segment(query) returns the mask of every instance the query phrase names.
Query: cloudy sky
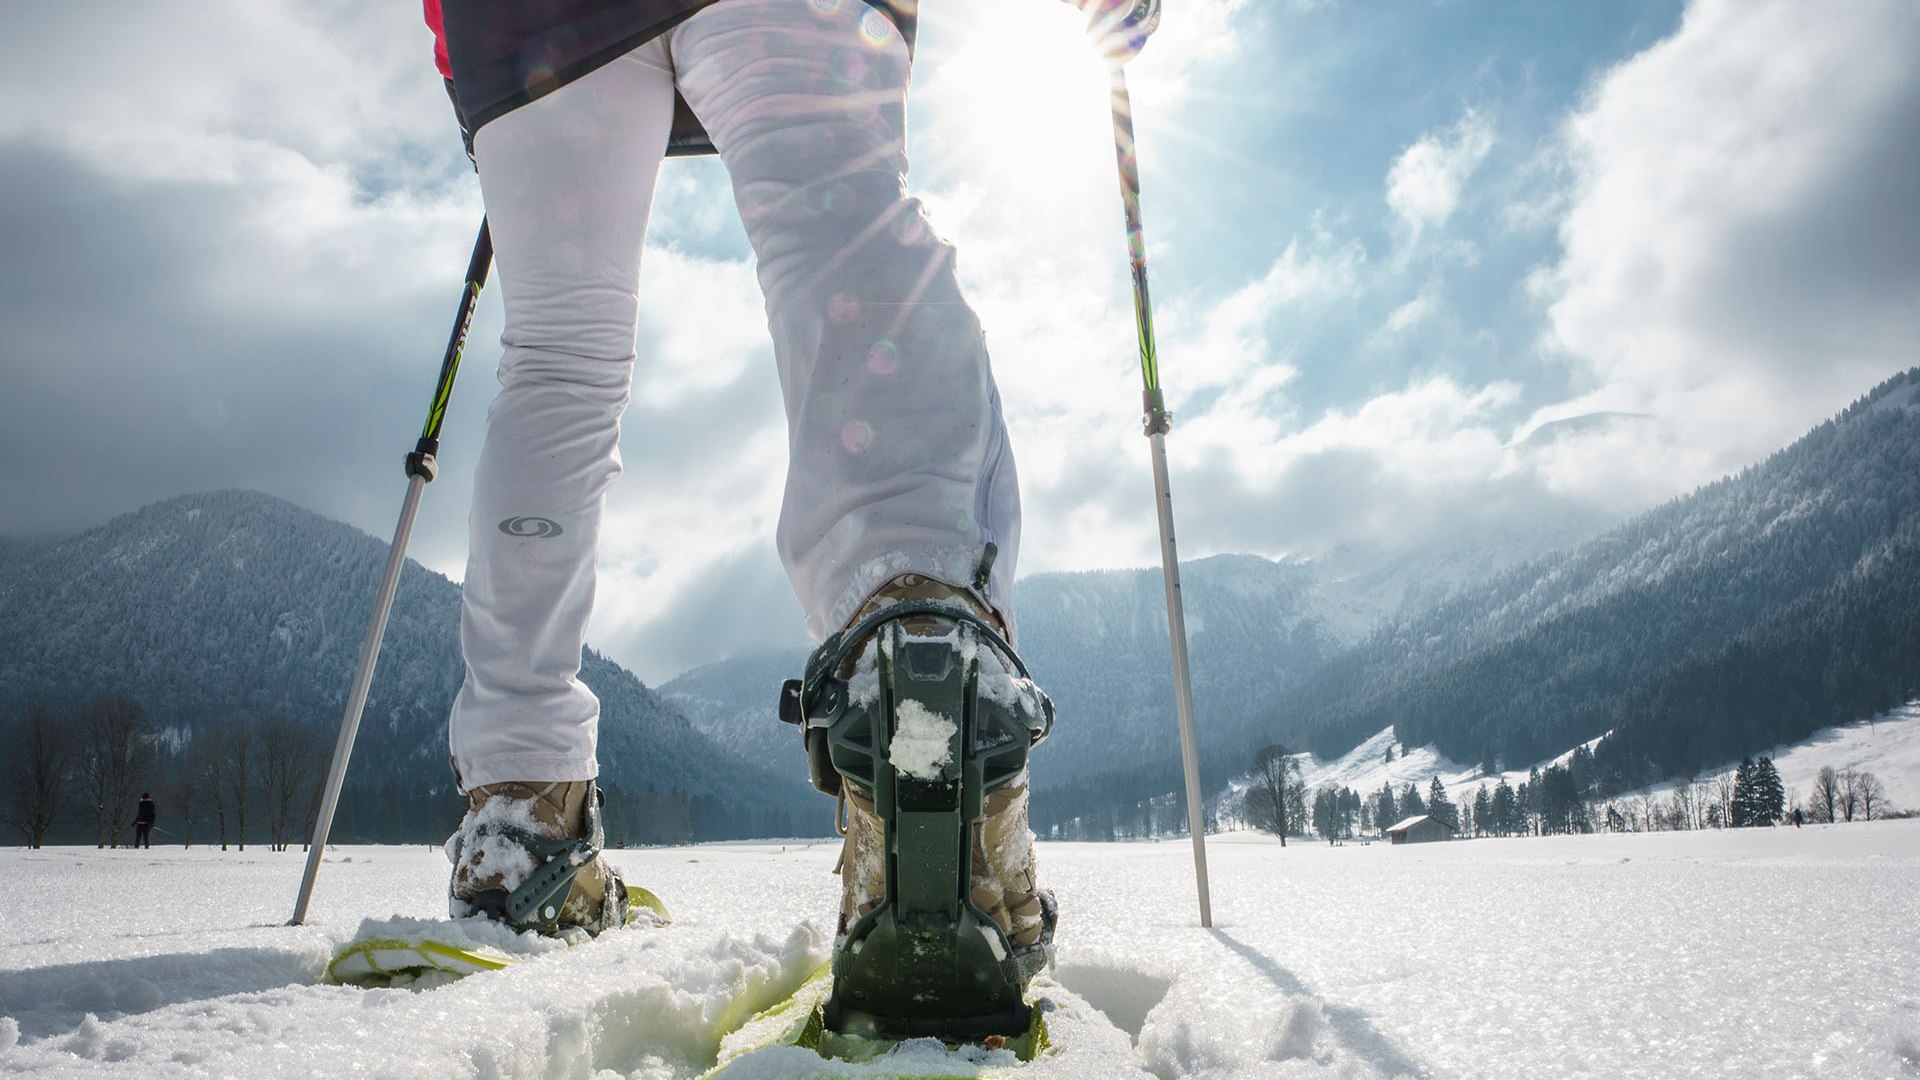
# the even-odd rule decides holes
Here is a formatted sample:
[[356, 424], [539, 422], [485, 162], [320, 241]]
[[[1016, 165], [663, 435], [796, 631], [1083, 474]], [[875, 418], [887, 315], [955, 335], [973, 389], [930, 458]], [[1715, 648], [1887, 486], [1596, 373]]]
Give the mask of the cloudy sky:
[[[1611, 0], [1607, 3], [1168, 0], [1164, 29], [1132, 69], [1163, 376], [1178, 420], [1170, 444], [1184, 556], [1243, 550], [1273, 556], [1502, 546], [1618, 519], [1761, 458], [1920, 355], [1920, 5], [1906, 0]], [[411, 0], [11, 0], [0, 22], [0, 535], [58, 535], [175, 494], [237, 486], [266, 491], [388, 536], [481, 207]], [[1103, 74], [1079, 42], [1073, 13], [1046, 0], [926, 0], [911, 116], [914, 187], [959, 253], [962, 282], [985, 322], [1028, 501], [1022, 571], [1151, 565], [1158, 557]], [[744, 649], [805, 641], [772, 546], [785, 439], [750, 255], [718, 164], [684, 160], [665, 166], [643, 276], [639, 374], [622, 441], [627, 473], [613, 498], [594, 642], [652, 682]], [[470, 479], [500, 326], [496, 299], [484, 305], [412, 551], [430, 567], [460, 577]]]

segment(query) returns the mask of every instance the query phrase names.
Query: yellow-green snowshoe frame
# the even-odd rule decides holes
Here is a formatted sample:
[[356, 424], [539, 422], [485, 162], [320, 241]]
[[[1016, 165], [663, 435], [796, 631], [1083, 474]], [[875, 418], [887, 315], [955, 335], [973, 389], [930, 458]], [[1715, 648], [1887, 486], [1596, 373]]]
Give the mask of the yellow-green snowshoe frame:
[[[516, 954], [484, 946], [470, 946], [429, 939], [372, 938], [353, 941], [342, 947], [327, 965], [324, 981], [330, 984], [369, 987], [403, 986], [423, 982], [442, 982], [481, 972], [501, 969], [538, 954]], [[627, 885], [628, 907], [625, 924], [631, 926], [646, 917], [659, 924], [672, 921], [665, 904], [652, 892], [639, 886]]]

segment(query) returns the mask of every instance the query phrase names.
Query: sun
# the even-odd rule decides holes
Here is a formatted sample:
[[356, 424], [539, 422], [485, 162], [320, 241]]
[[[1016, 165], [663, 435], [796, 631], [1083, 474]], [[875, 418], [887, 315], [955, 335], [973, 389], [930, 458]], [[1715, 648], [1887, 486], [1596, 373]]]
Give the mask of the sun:
[[964, 5], [928, 5], [922, 9], [922, 54], [916, 58], [914, 96], [942, 170], [971, 176], [996, 189], [1015, 184], [1047, 199], [1083, 205], [1085, 200], [1115, 197], [1109, 66], [1086, 41], [1081, 14], [1067, 4], [1030, 0], [970, 0]]

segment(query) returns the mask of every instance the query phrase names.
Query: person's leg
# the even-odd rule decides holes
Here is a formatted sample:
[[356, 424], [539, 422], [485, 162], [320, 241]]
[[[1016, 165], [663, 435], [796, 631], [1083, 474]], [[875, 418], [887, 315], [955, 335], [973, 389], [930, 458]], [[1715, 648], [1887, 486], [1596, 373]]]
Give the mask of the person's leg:
[[450, 747], [463, 791], [500, 782], [584, 781], [597, 775], [596, 745], [599, 702], [577, 677], [595, 590], [595, 561], [605, 492], [621, 471], [617, 440], [633, 369], [639, 264], [653, 189], [670, 125], [674, 89], [662, 42], [657, 41], [481, 128], [474, 147], [496, 254], [497, 276], [506, 311], [498, 395], [489, 412], [470, 514], [469, 560], [463, 590], [462, 645], [468, 671], [449, 720]]
[[547, 933], [596, 932], [623, 923], [628, 912], [625, 884], [603, 858], [593, 857], [563, 879], [561, 903], [549, 906], [535, 871], [580, 838], [599, 845], [596, 744], [600, 702], [577, 678], [595, 591], [596, 560], [604, 495], [621, 470], [617, 441], [633, 371], [639, 266], [654, 185], [667, 141], [675, 92], [663, 42], [658, 40], [482, 127], [473, 144], [493, 239], [505, 315], [499, 394], [489, 411], [469, 520], [469, 563], [463, 588], [462, 643], [467, 672], [448, 724], [457, 777], [471, 804], [454, 841], [450, 909], [456, 918], [477, 913]]
[[952, 248], [934, 234], [905, 187], [906, 47], [887, 19], [865, 3], [800, 3], [789, 0], [722, 0], [680, 25], [668, 38], [679, 86], [725, 161], [758, 263], [789, 419], [790, 461], [778, 546], [816, 639], [841, 628], [880, 586], [908, 572], [964, 587], [973, 583], [988, 543], [998, 549], [985, 600], [1005, 619], [1019, 542], [1017, 481], [979, 323], [958, 292]]
[[[979, 322], [959, 293], [952, 248], [932, 232], [917, 201], [906, 195], [905, 114], [908, 54], [892, 23], [864, 2], [800, 3], [793, 0], [719, 0], [667, 36], [679, 88], [724, 160], [758, 265], [789, 421], [790, 464], [777, 542], [815, 639], [840, 631], [865, 611], [902, 599], [966, 604], [1011, 632], [1010, 588], [1018, 555], [1019, 507], [1016, 475]], [[985, 816], [974, 822], [973, 898], [1018, 948], [1038, 947], [1052, 926], [1035, 879], [1024, 772], [988, 797]], [[883, 826], [867, 796], [847, 785], [853, 824], [843, 856], [842, 932], [884, 895]], [[976, 591], [990, 544], [997, 554], [983, 590]], [[933, 635], [952, 625], [933, 618]]]

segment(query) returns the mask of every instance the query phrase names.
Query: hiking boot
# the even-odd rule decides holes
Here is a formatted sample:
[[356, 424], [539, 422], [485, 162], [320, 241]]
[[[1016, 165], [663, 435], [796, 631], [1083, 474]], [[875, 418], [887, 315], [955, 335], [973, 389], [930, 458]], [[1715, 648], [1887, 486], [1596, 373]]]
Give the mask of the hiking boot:
[[[970, 901], [996, 923], [1018, 954], [1050, 946], [1057, 917], [1052, 895], [1037, 887], [1032, 834], [1028, 824], [1028, 773], [1024, 770], [985, 797], [981, 817], [971, 823]], [[868, 792], [851, 783], [841, 786], [848, 809], [845, 841], [835, 872], [843, 878], [839, 933], [844, 936], [857, 920], [884, 901], [886, 886], [885, 827]], [[970, 592], [921, 575], [907, 573], [885, 584], [848, 623], [850, 628], [893, 604], [931, 601], [963, 606], [1004, 634], [1004, 620]], [[1038, 690], [1007, 668], [993, 648], [978, 649], [981, 692], [997, 696], [1024, 691], [1039, 699]], [[839, 671], [856, 699], [879, 695], [877, 667], [870, 642], [857, 647]], [[908, 637], [944, 637], [952, 631], [953, 622], [937, 615], [915, 615], [900, 621]]]
[[[1038, 889], [1032, 835], [1028, 823], [1028, 776], [1024, 775], [986, 797], [983, 817], [973, 823], [969, 900], [996, 923], [1018, 953], [1051, 945], [1058, 914], [1050, 891]], [[870, 799], [853, 787], [847, 788], [847, 832], [835, 871], [843, 880], [838, 933], [844, 936], [856, 920], [878, 906], [886, 894], [884, 826]]]
[[481, 914], [519, 929], [567, 938], [593, 935], [628, 921], [628, 889], [600, 853], [604, 840], [600, 808], [602, 797], [593, 780], [561, 782], [505, 782], [475, 787], [469, 793], [470, 807], [447, 849], [454, 865], [450, 889], [450, 912], [456, 918]]

